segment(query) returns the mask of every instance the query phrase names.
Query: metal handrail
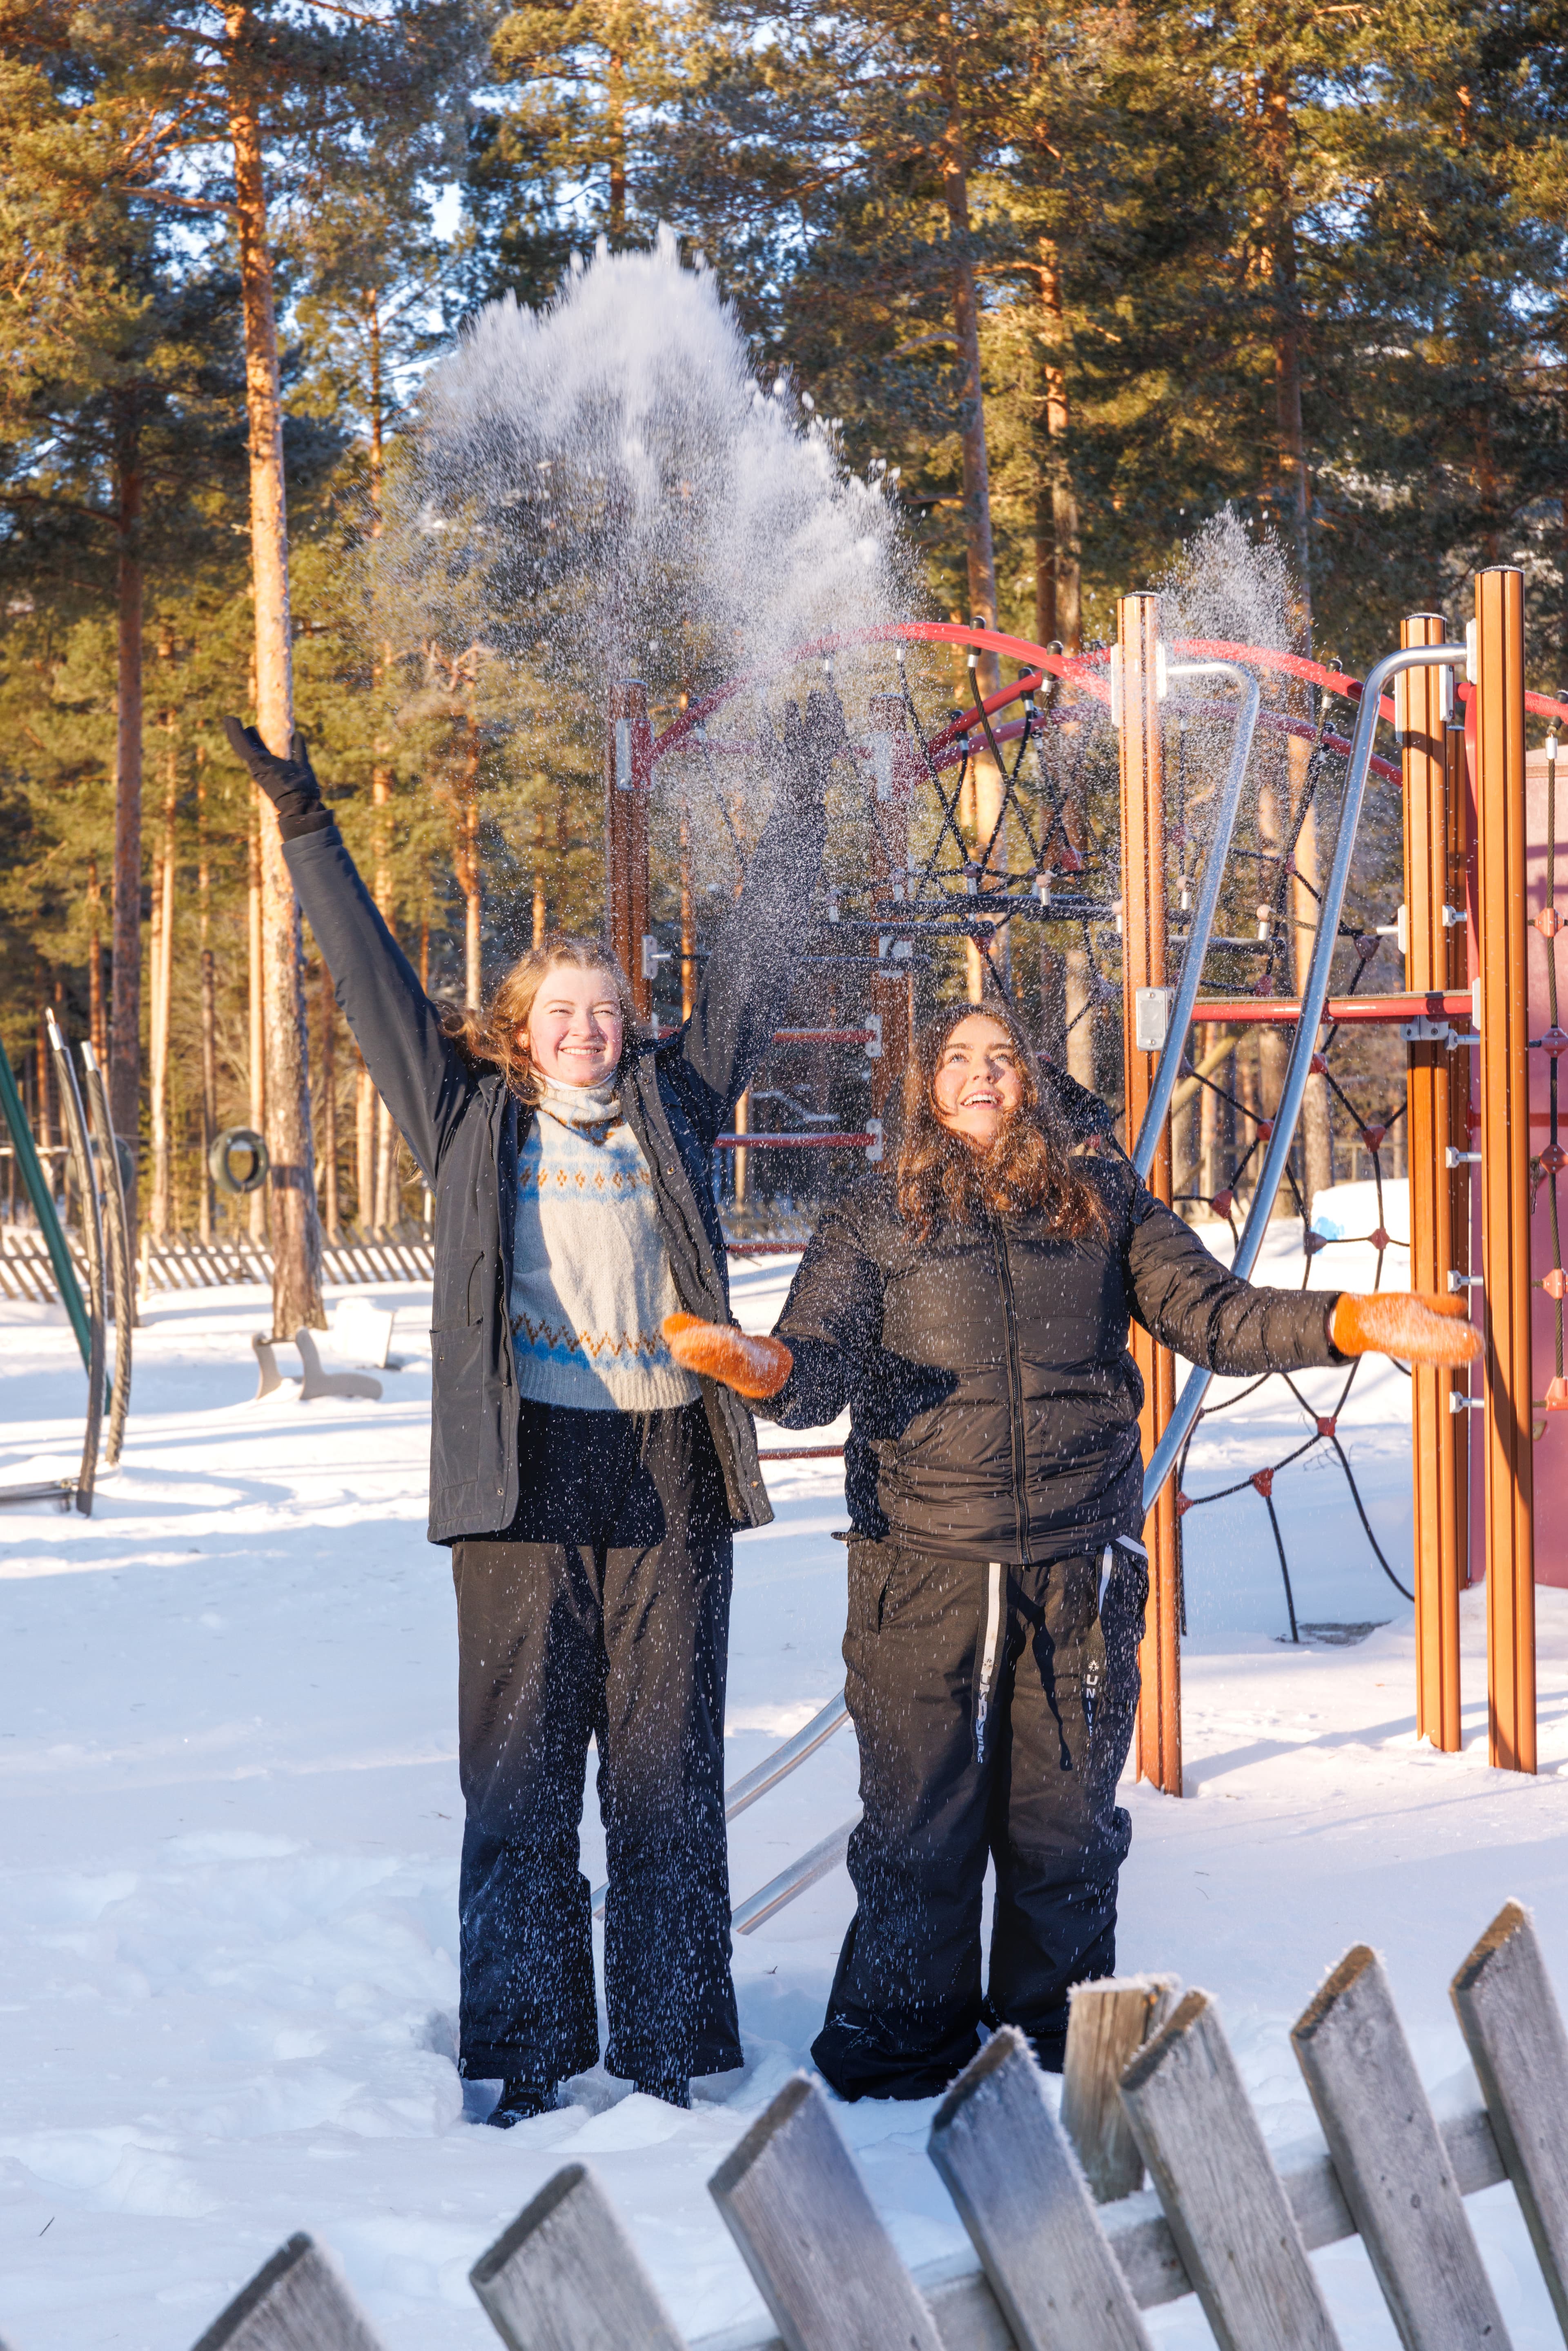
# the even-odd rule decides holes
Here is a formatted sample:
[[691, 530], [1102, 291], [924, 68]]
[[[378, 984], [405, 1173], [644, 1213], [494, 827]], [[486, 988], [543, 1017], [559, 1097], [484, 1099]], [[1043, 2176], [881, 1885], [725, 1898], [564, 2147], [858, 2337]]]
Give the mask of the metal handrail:
[[1207, 674], [1222, 674], [1242, 689], [1228, 764], [1164, 1048], [1131, 1161], [1141, 1180], [1148, 1178], [1180, 1071], [1219, 897], [1260, 708], [1260, 689], [1257, 679], [1238, 663], [1212, 660], [1167, 666], [1167, 681]]
[[[1463, 644], [1406, 648], [1385, 656], [1365, 677], [1347, 770], [1343, 805], [1294, 1039], [1265, 1161], [1231, 1268], [1246, 1280], [1256, 1263], [1294, 1139], [1328, 992], [1331, 973], [1385, 684], [1403, 671], [1418, 667], [1463, 667], [1467, 655]], [[1194, 1424], [1213, 1373], [1197, 1366], [1189, 1374], [1144, 1480], [1144, 1508], [1150, 1510], [1172, 1471]]]
[[848, 1844], [862, 1817], [859, 1812], [732, 1911], [732, 1928], [737, 1933], [748, 1934], [833, 1869], [845, 1858]]

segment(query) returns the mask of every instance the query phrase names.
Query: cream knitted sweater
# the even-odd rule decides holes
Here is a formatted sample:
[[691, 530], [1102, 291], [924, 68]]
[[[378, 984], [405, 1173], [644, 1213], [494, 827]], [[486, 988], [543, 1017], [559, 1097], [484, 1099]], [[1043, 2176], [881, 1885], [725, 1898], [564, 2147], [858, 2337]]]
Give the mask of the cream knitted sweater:
[[669, 1355], [661, 1323], [680, 1306], [657, 1217], [651, 1171], [632, 1129], [623, 1120], [613, 1078], [598, 1087], [574, 1087], [546, 1081], [519, 1156], [510, 1312], [521, 1395], [538, 1401], [579, 1408], [643, 1412], [683, 1406], [700, 1395], [698, 1383]]

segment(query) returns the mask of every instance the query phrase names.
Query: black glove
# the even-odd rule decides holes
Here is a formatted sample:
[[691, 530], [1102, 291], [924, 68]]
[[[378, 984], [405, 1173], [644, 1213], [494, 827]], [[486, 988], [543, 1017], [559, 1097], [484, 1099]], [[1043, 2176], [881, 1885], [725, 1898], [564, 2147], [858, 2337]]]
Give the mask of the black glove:
[[758, 740], [762, 764], [774, 786], [802, 808], [821, 808], [824, 800], [832, 759], [851, 749], [843, 709], [835, 689], [814, 690], [808, 695], [804, 718], [793, 699], [785, 705], [781, 740], [764, 710]]
[[255, 726], [245, 726], [231, 715], [224, 719], [225, 735], [232, 749], [276, 809], [283, 841], [329, 828], [334, 820], [323, 802], [319, 785], [311, 767], [303, 733], [295, 729], [288, 759], [270, 752]]

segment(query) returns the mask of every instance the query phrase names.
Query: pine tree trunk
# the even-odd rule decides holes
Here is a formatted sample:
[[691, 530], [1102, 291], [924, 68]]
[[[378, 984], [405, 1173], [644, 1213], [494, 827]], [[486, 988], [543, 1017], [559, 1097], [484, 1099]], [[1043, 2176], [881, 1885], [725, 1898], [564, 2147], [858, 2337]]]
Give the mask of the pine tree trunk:
[[162, 1244], [169, 1238], [172, 1181], [169, 1095], [172, 937], [174, 911], [177, 791], [177, 758], [172, 738], [175, 714], [169, 708], [162, 722], [172, 737], [166, 755], [162, 833], [154, 863], [151, 955], [150, 1085], [150, 1132], [152, 1174], [149, 1225], [154, 1238]]
[[197, 1192], [199, 1237], [208, 1242], [214, 1236], [214, 1189], [210, 1168], [210, 1155], [216, 1133], [217, 1103], [215, 974], [211, 940], [211, 879], [206, 812], [205, 752], [198, 746], [196, 783], [201, 1061], [202, 1068], [201, 1157]]
[[142, 691], [142, 618], [143, 578], [140, 547], [142, 482], [136, 416], [128, 403], [121, 409], [115, 451], [115, 493], [119, 529], [115, 849], [112, 907], [112, 961], [109, 1092], [115, 1131], [128, 1141], [133, 1162], [126, 1211], [132, 1235], [137, 1229], [141, 1117], [141, 1059]]
[[[246, 75], [256, 31], [250, 7], [235, 5], [224, 12], [230, 53], [229, 125], [235, 162], [235, 205], [245, 331], [257, 692], [256, 722], [263, 739], [277, 753], [287, 753], [294, 732], [286, 496], [278, 353], [258, 107]], [[290, 1337], [298, 1327], [325, 1328], [321, 1291], [320, 1231], [315, 1195], [299, 911], [284, 859], [276, 816], [269, 802], [261, 812], [263, 1029], [265, 1040], [275, 1336]]]
[[1079, 513], [1071, 477], [1070, 449], [1071, 417], [1065, 362], [1067, 332], [1058, 252], [1053, 241], [1042, 237], [1038, 245], [1040, 307], [1040, 411], [1047, 445], [1037, 490], [1036, 566], [1036, 631], [1040, 644], [1060, 642], [1070, 653], [1082, 650], [1082, 596]]
[[625, 128], [626, 111], [626, 80], [623, 58], [612, 50], [609, 56], [607, 78], [608, 97], [607, 110], [610, 151], [609, 164], [609, 234], [612, 247], [618, 247], [624, 238], [626, 224], [627, 167]]
[[87, 911], [89, 947], [89, 1037], [94, 1055], [102, 1068], [107, 1062], [102, 977], [101, 888], [99, 865], [96, 853], [88, 858]]
[[335, 1241], [340, 1232], [338, 1185], [338, 1135], [335, 1061], [335, 996], [330, 974], [323, 961], [321, 972], [321, 1120], [322, 1198], [326, 1235]]
[[1304, 636], [1310, 643], [1312, 613], [1310, 519], [1311, 488], [1304, 438], [1301, 390], [1301, 330], [1292, 173], [1291, 93], [1288, 79], [1266, 75], [1260, 83], [1260, 115], [1266, 184], [1269, 190], [1268, 256], [1275, 315], [1274, 350], [1277, 496], [1282, 521], [1295, 552], [1303, 606]]
[[695, 1007], [696, 981], [696, 939], [688, 811], [683, 804], [679, 823], [679, 883], [680, 893], [682, 1021], [690, 1019]]
[[465, 999], [469, 1009], [479, 1010], [482, 1001], [482, 887], [477, 850], [479, 741], [476, 727], [470, 717], [467, 756], [455, 810], [455, 869], [465, 904]]
[[377, 1097], [368, 1071], [361, 1062], [356, 1080], [356, 1221], [362, 1230], [374, 1228], [374, 1131]]
[[[263, 914], [259, 791], [253, 786], [251, 826], [248, 837], [247, 939], [248, 946], [248, 1115], [251, 1131], [266, 1134], [266, 1071], [263, 959]], [[265, 1186], [249, 1195], [248, 1227], [251, 1239], [265, 1244], [268, 1230], [268, 1194]]]
[[[997, 625], [997, 587], [988, 485], [988, 470], [975, 276], [969, 250], [970, 227], [963, 110], [956, 67], [949, 61], [944, 68], [944, 99], [946, 120], [941, 159], [950, 252], [951, 291], [960, 384], [959, 421], [963, 472], [963, 510], [970, 615], [990, 629]], [[979, 674], [984, 692], [995, 692], [1000, 675], [994, 653], [981, 656]]]
[[531, 940], [536, 950], [542, 943], [548, 929], [548, 908], [545, 856], [545, 815], [542, 801], [535, 810], [532, 870], [533, 882]]

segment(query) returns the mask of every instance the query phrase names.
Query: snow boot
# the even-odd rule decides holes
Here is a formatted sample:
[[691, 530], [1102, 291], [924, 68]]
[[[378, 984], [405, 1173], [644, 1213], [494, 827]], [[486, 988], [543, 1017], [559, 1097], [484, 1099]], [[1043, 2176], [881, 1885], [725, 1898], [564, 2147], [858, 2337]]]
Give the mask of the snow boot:
[[500, 2096], [495, 2107], [485, 2119], [489, 2126], [504, 2129], [511, 2127], [517, 2123], [555, 2110], [559, 2101], [554, 2085], [542, 2085], [523, 2077], [510, 2077], [504, 2081]]

